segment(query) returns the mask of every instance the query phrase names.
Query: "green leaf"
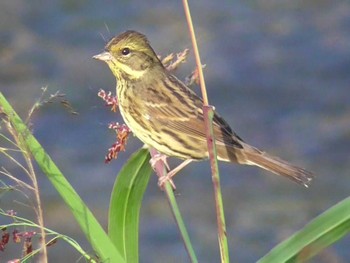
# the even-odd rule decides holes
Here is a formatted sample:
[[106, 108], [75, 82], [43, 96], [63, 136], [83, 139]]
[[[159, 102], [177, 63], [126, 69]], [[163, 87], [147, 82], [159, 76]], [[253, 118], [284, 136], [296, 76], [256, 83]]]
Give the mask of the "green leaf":
[[266, 255], [257, 262], [262, 263], [303, 262], [309, 259], [324, 249], [342, 238], [350, 232], [350, 198], [347, 198], [335, 205], [313, 220], [301, 230], [285, 241], [279, 244]]
[[134, 154], [124, 166], [118, 175], [114, 185], [113, 191], [111, 197], [109, 215], [109, 224], [108, 229], [109, 235], [112, 241], [118, 249], [123, 255], [126, 262], [138, 262], [139, 258], [138, 256], [139, 218], [141, 205], [144, 193], [148, 184], [152, 169], [149, 163], [150, 157], [148, 149], [141, 149]]
[[17, 131], [20, 142], [22, 148], [28, 149], [31, 153], [44, 173], [51, 182], [63, 199], [73, 214], [90, 243], [102, 262], [125, 262], [108, 236], [89, 209], [66, 179], [58, 168], [29, 130], [5, 98], [0, 91], [0, 108], [7, 117], [16, 131]]

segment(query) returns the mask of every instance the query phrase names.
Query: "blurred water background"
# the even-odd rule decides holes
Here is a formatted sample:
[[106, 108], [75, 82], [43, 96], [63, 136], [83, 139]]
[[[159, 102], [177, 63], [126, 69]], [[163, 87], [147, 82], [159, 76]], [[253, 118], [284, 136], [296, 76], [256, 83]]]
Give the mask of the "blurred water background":
[[[302, 227], [310, 220], [337, 202], [348, 196], [350, 191], [350, 14], [350, 2], [341, 0], [301, 1], [252, 0], [248, 1], [203, 1], [190, 3], [203, 63], [207, 65], [204, 73], [206, 78], [210, 101], [243, 139], [256, 146], [315, 172], [317, 176], [309, 190], [256, 168], [225, 164], [220, 165], [231, 257], [233, 262], [254, 262], [269, 251], [272, 247]], [[147, 35], [158, 54], [164, 55], [191, 47], [181, 1], [88, 1], [56, 0], [46, 1], [2, 0], [0, 6], [0, 89], [24, 119], [29, 109], [40, 96], [42, 87], [48, 87], [49, 93], [59, 91], [65, 94], [79, 115], [73, 115], [58, 104], [46, 105], [32, 119], [34, 134], [101, 222], [106, 228], [109, 197], [116, 175], [125, 161], [142, 144], [135, 138], [131, 138], [125, 153], [108, 165], [104, 164], [104, 157], [115, 136], [106, 126], [111, 121], [121, 120], [119, 115], [112, 113], [96, 95], [99, 89], [114, 91], [115, 81], [107, 66], [90, 58], [102, 50], [105, 43], [109, 38], [128, 29], [137, 30]], [[219, 262], [215, 214], [209, 164], [202, 162], [189, 165], [175, 180], [178, 190], [178, 201], [182, 211], [200, 262]], [[164, 195], [157, 187], [157, 178], [153, 176], [146, 193], [141, 215], [140, 244], [141, 262], [189, 262]], [[73, 237], [88, 251], [92, 251], [73, 218], [46, 177], [39, 173], [41, 191], [44, 204], [45, 224], [56, 231]], [[344, 238], [312, 262], [350, 262], [349, 238]], [[49, 262], [84, 262], [72, 248], [62, 241], [49, 248]], [[4, 209], [15, 209], [20, 216], [32, 217], [32, 210], [17, 202], [31, 203], [16, 192], [11, 192], [1, 198], [0, 205]], [[22, 251], [20, 247], [13, 244], [0, 254], [0, 263], [15, 257]], [[183, 79], [195, 66], [192, 52], [187, 62], [176, 74]], [[20, 178], [26, 178], [17, 168], [2, 157], [0, 164]]]

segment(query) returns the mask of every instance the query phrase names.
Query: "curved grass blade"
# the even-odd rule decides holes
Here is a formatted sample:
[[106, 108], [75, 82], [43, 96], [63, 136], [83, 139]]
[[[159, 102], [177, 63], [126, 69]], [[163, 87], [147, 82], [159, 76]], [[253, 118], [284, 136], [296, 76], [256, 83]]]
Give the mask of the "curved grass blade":
[[274, 248], [266, 255], [257, 262], [260, 263], [304, 262], [314, 256], [322, 250], [339, 240], [350, 232], [350, 197], [349, 197], [335, 205], [313, 220], [301, 230], [285, 241], [281, 243]]
[[111, 197], [109, 212], [109, 222], [108, 231], [110, 238], [119, 251], [121, 251], [126, 262], [138, 262], [139, 258], [138, 256], [139, 218], [141, 205], [144, 193], [148, 184], [152, 169], [149, 163], [150, 157], [148, 149], [141, 149], [134, 154], [123, 167], [116, 179]]
[[32, 134], [5, 98], [0, 91], [0, 112], [2, 111], [8, 118], [14, 128], [17, 132], [21, 145], [30, 151], [41, 169], [61, 196], [71, 211], [90, 243], [102, 262], [125, 262], [123, 258], [111, 241], [106, 233], [88, 208], [52, 160]]

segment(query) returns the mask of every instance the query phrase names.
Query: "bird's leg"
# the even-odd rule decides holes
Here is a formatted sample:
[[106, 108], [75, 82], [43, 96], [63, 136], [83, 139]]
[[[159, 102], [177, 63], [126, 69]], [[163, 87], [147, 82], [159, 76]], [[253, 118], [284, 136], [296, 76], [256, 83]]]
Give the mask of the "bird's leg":
[[184, 161], [179, 165], [172, 170], [167, 173], [167, 175], [159, 177], [158, 184], [162, 189], [164, 185], [168, 180], [172, 186], [174, 190], [176, 189], [172, 179], [173, 175], [174, 176], [182, 169], [194, 160], [190, 159], [188, 159]]
[[[167, 174], [170, 169], [170, 168], [167, 162], [167, 156], [163, 154], [159, 153], [157, 153], [153, 155], [150, 161], [150, 164], [153, 169], [159, 177], [158, 181], [158, 185], [162, 188], [163, 188], [165, 182], [168, 180], [174, 190], [176, 189], [176, 187], [174, 183], [171, 179], [165, 180], [164, 181], [161, 185], [159, 182], [164, 179], [161, 179], [167, 177], [167, 175], [163, 175], [164, 171], [163, 170], [163, 166], [156, 165], [159, 163], [157, 162], [162, 162], [166, 168], [167, 170]], [[155, 150], [153, 149], [152, 149], [153, 151]]]
[[[170, 168], [167, 162], [167, 156], [163, 154], [159, 153], [157, 153], [151, 158], [150, 163], [152, 167], [157, 173], [159, 175], [158, 183], [159, 187], [163, 189], [165, 183], [168, 181], [171, 185], [175, 191], [176, 187], [172, 179], [173, 175], [174, 176], [182, 169], [194, 160], [190, 159], [184, 161], [179, 165], [172, 170], [170, 170]], [[167, 174], [165, 175], [160, 175], [163, 174], [162, 171], [158, 171], [157, 168], [157, 164], [159, 161], [163, 162], [163, 163], [167, 169]]]
[[150, 159], [150, 164], [155, 171], [156, 162], [157, 163], [158, 161], [162, 161], [169, 172], [170, 168], [167, 162], [167, 156], [163, 154], [159, 153], [156, 154]]

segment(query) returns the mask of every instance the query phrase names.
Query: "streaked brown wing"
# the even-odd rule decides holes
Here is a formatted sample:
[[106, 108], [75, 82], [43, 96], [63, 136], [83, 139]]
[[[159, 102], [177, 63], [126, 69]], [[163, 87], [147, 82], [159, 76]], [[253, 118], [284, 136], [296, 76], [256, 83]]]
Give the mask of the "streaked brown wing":
[[[157, 85], [153, 82], [152, 88], [148, 88], [144, 91], [146, 110], [151, 120], [154, 119], [158, 125], [164, 125], [171, 129], [175, 132], [184, 134], [190, 137], [206, 141], [204, 117], [203, 114], [203, 102], [196, 94], [173, 75], [168, 75], [168, 77], [158, 81]], [[217, 145], [239, 148], [243, 148], [239, 141], [241, 140], [231, 129], [225, 120], [215, 112], [213, 123], [214, 133]], [[168, 88], [159, 90], [155, 92], [154, 87], [158, 87], [162, 85]]]

